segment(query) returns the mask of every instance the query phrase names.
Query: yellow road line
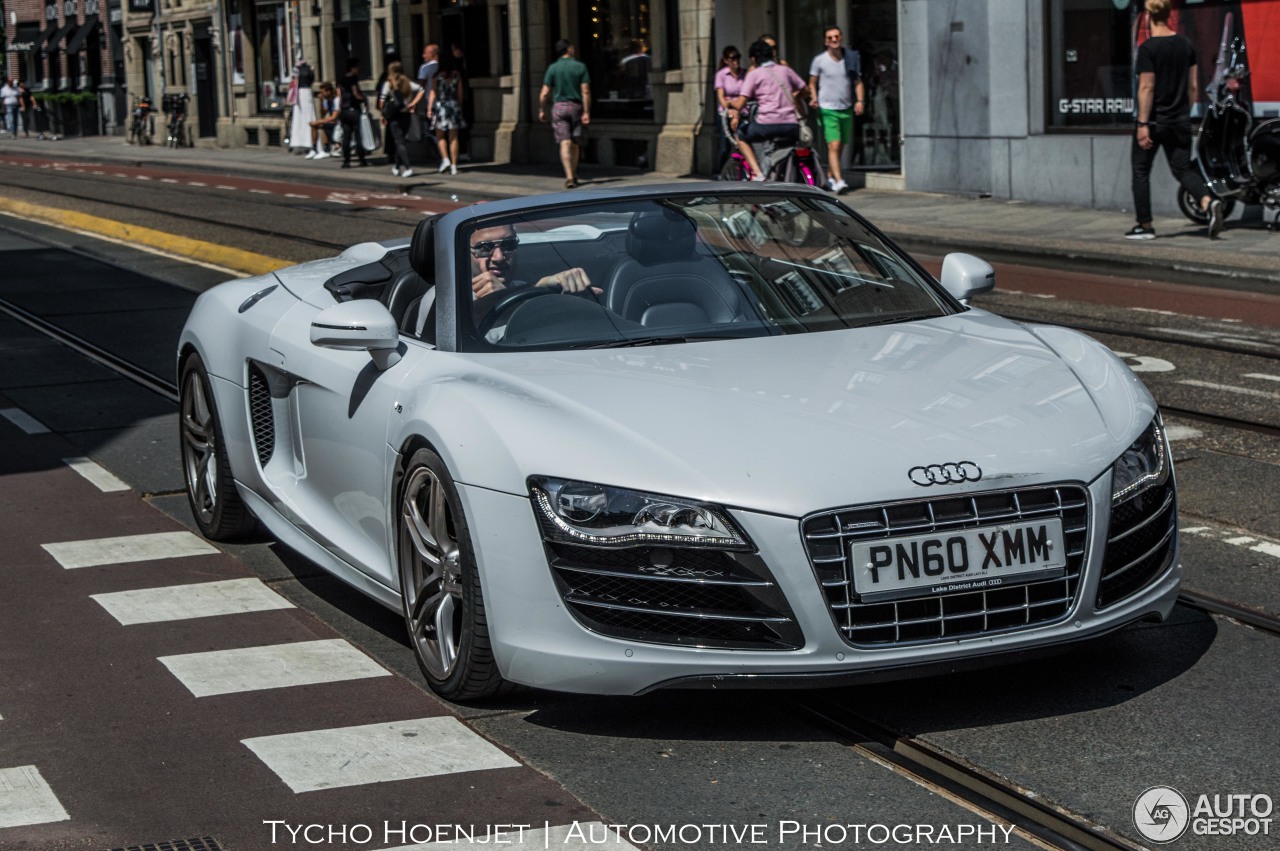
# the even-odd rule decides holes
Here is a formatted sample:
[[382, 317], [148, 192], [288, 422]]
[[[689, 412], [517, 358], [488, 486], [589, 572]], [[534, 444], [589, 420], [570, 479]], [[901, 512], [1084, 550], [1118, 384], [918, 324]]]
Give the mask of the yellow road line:
[[294, 264], [293, 262], [239, 249], [171, 234], [145, 227], [123, 223], [75, 211], [44, 206], [0, 197], [0, 210], [28, 219], [60, 227], [96, 234], [128, 244], [147, 246], [167, 253], [251, 275], [265, 274]]

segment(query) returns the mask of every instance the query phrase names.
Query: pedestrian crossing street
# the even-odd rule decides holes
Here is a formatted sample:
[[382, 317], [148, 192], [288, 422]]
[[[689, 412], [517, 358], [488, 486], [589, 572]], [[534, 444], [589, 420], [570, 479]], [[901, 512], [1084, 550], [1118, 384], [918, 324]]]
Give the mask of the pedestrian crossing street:
[[[294, 795], [323, 794], [323, 790], [371, 787], [387, 791], [387, 784], [452, 775], [510, 771], [533, 772], [453, 716], [423, 692], [421, 717], [280, 732], [269, 729], [240, 739], [240, 746]], [[184, 530], [51, 541], [38, 545], [44, 556], [42, 570], [63, 572], [113, 590], [93, 591], [87, 595], [121, 631], [155, 630], [163, 645], [164, 630], [210, 626], [194, 634], [237, 636], [236, 618], [297, 617], [295, 605], [255, 577], [165, 584], [146, 583], [133, 587], [123, 579], [152, 562], [203, 564], [200, 560], [225, 559], [219, 549]], [[396, 676], [344, 638], [334, 637], [156, 655], [153, 661], [197, 702], [263, 693], [278, 694], [281, 704], [290, 700], [289, 690], [322, 688], [328, 685], [384, 682]], [[67, 822], [74, 837], [77, 812], [64, 801], [38, 765], [0, 765], [0, 848], [8, 848], [5, 830]], [[573, 826], [546, 821], [522, 833], [512, 847], [546, 847], [554, 838], [557, 847], [594, 848], [593, 831], [572, 829], [580, 823], [575, 819]], [[64, 464], [103, 494], [120, 492], [120, 481], [86, 458], [64, 459]], [[395, 851], [441, 851], [473, 844], [438, 841], [394, 846]], [[5, 738], [6, 690], [0, 690], [0, 744]], [[310, 691], [308, 706], [325, 707], [323, 692]], [[635, 847], [618, 838], [598, 848], [627, 849]], [[370, 692], [367, 702], [377, 716], [378, 694]], [[494, 811], [494, 822], [511, 821]], [[216, 570], [201, 568], [196, 574], [217, 574]]]

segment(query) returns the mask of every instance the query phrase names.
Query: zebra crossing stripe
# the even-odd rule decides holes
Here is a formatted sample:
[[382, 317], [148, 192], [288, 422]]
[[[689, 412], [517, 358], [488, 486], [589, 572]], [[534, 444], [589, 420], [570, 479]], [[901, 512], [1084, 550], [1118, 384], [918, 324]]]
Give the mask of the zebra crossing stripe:
[[62, 458], [65, 464], [103, 492], [112, 492], [125, 491], [131, 489], [128, 485], [101, 466], [86, 457]]
[[[436, 841], [388, 848], [381, 851], [474, 851], [478, 845], [494, 844], [509, 848], [544, 849], [553, 848], [568, 848], [580, 851], [638, 851], [638, 849], [601, 822], [576, 822], [570, 825], [561, 825], [545, 828], [517, 830], [512, 825], [500, 834], [490, 832], [488, 826], [479, 827], [471, 837], [454, 841]], [[436, 826], [406, 824], [403, 829], [384, 827], [384, 833], [408, 835], [428, 833]]]
[[28, 435], [48, 433], [48, 428], [29, 414], [18, 408], [0, 409], [0, 414]]
[[387, 676], [389, 672], [343, 639], [330, 639], [296, 643], [204, 652], [163, 657], [158, 660], [197, 697]]
[[29, 765], [0, 770], [0, 828], [23, 826], [69, 820], [70, 817], [40, 773], [36, 766]]
[[163, 622], [279, 609], [294, 608], [293, 604], [270, 589], [256, 578], [241, 579], [160, 587], [90, 595], [123, 625]]
[[219, 553], [216, 548], [189, 532], [181, 531], [45, 544], [41, 546], [64, 568], [69, 569]]
[[244, 744], [295, 793], [481, 770], [521, 767], [519, 763], [450, 715], [378, 724], [268, 736], [242, 740]]

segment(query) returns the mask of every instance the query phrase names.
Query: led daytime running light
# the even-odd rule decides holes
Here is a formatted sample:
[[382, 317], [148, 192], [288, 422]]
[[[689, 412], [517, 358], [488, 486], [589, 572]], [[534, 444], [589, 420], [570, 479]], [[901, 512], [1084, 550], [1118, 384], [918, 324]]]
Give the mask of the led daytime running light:
[[726, 548], [737, 548], [746, 546], [746, 542], [726, 524], [725, 535], [713, 536], [691, 534], [667, 534], [648, 532], [593, 534], [574, 527], [557, 514], [548, 493], [540, 487], [532, 487], [535, 503], [544, 516], [553, 524], [558, 531], [572, 539], [593, 545], [618, 546], [645, 543], [652, 543], [676, 545], [708, 545]]
[[1162, 424], [1156, 418], [1143, 434], [1152, 433], [1152, 438], [1155, 445], [1155, 453], [1158, 461], [1156, 469], [1139, 477], [1120, 491], [1113, 492], [1113, 504], [1120, 503], [1140, 490], [1144, 490], [1152, 484], [1161, 481], [1167, 474], [1167, 468], [1166, 445], [1163, 434]]

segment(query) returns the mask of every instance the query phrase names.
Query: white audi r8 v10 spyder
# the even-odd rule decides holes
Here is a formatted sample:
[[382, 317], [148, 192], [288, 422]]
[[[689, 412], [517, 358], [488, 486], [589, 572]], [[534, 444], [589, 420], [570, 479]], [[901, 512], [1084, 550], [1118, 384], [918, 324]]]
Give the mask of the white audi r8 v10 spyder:
[[192, 510], [205, 536], [226, 541], [261, 524], [280, 541], [399, 613], [429, 685], [449, 699], [483, 699], [513, 683], [571, 692], [632, 695], [661, 687], [815, 685], [924, 673], [1021, 656], [1169, 614], [1179, 588], [1175, 485], [1169, 448], [1155, 401], [1120, 359], [1094, 340], [1064, 328], [1011, 322], [968, 304], [995, 283], [991, 267], [968, 254], [948, 255], [938, 281], [840, 200], [806, 186], [689, 184], [613, 191], [594, 190], [479, 204], [423, 220], [410, 239], [357, 245], [336, 257], [218, 286], [200, 296], [179, 342], [182, 456]]

